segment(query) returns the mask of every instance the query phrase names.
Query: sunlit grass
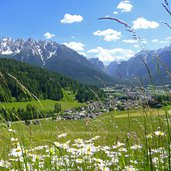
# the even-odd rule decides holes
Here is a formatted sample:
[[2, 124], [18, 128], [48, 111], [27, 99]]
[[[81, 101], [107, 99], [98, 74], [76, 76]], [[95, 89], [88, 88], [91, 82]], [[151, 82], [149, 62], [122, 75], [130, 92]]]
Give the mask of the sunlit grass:
[[[15, 133], [6, 129], [1, 126], [0, 136], [4, 139], [0, 141], [0, 152], [1, 158], [7, 159], [9, 158], [8, 154], [12, 152], [10, 152], [14, 142], [10, 142], [10, 138], [18, 138], [20, 145], [27, 149], [34, 149], [34, 147], [45, 145], [47, 149], [48, 148], [52, 148], [53, 154], [58, 156], [60, 155], [55, 153], [59, 150], [56, 146], [59, 145], [61, 150], [66, 154], [72, 158], [69, 160], [73, 162], [73, 158], [70, 156], [69, 151], [76, 147], [72, 147], [76, 139], [83, 139], [83, 142], [89, 140], [93, 137], [99, 136], [98, 140], [93, 143], [84, 144], [87, 149], [90, 144], [90, 148], [95, 148], [95, 149], [99, 146], [104, 150], [93, 152], [93, 155], [87, 154], [83, 156], [90, 155], [89, 158], [95, 158], [92, 160], [100, 160], [108, 161], [110, 157], [103, 154], [105, 151], [105, 147], [109, 153], [113, 154], [113, 150], [123, 155], [130, 155], [132, 156], [131, 160], [139, 162], [138, 163], [131, 165], [130, 161], [127, 157], [123, 156], [124, 157], [114, 156], [119, 160], [115, 165], [110, 167], [107, 163], [104, 166], [111, 169], [119, 167], [120, 169], [124, 169], [129, 166], [128, 163], [134, 168], [140, 167], [142, 168], [143, 166], [141, 162], [145, 162], [143, 158], [145, 157], [143, 153], [145, 152], [146, 146], [146, 132], [149, 137], [148, 146], [152, 150], [161, 148], [165, 148], [167, 151], [167, 140], [168, 134], [167, 129], [167, 125], [164, 113], [160, 110], [150, 109], [146, 109], [146, 113], [145, 117], [141, 111], [130, 111], [130, 125], [128, 118], [125, 111], [121, 112], [114, 111], [109, 113], [104, 114], [96, 118], [87, 120], [88, 119], [74, 121], [66, 120], [55, 121], [50, 119], [46, 120], [46, 119], [40, 121], [40, 125], [33, 125], [27, 126], [22, 122], [17, 122], [13, 123], [11, 129], [16, 130]], [[77, 163], [76, 166], [60, 166], [61, 169], [74, 168], [80, 167], [83, 168], [84, 166]], [[81, 161], [85, 159], [82, 155], [75, 159], [75, 163], [78, 159]], [[59, 134], [66, 135], [62, 133], [67, 133], [67, 136], [59, 139]], [[69, 140], [71, 141], [66, 149], [63, 147], [67, 144], [64, 143]], [[134, 155], [134, 148], [141, 148]], [[90, 165], [90, 163], [87, 161], [86, 167], [90, 166], [91, 170], [93, 166]], [[166, 167], [161, 163], [159, 168], [168, 168], [168, 166]], [[118, 146], [117, 143], [121, 142], [125, 145]], [[158, 154], [151, 156], [151, 157], [159, 157]], [[144, 118], [146, 121], [146, 130], [144, 124]], [[116, 149], [110, 149], [116, 144]], [[41, 155], [47, 154], [48, 149], [46, 152], [41, 153]], [[49, 164], [50, 165], [45, 167], [55, 167]], [[55, 145], [52, 143], [60, 141]], [[48, 152], [48, 157], [50, 157], [50, 153]], [[167, 163], [164, 158], [164, 163], [167, 164]], [[98, 165], [98, 161], [94, 162]], [[156, 158], [152, 159], [155, 160], [159, 160]], [[36, 151], [35, 155], [38, 155]], [[60, 154], [63, 156], [64, 154]], [[47, 160], [51, 160], [50, 158]]]
[[[42, 104], [43, 108], [43, 110], [48, 111], [52, 110], [53, 112], [54, 108], [54, 105], [57, 103], [61, 104], [62, 110], [65, 110], [71, 108], [76, 108], [84, 105], [84, 104], [76, 102], [77, 101], [67, 101], [63, 100], [59, 101], [49, 100], [40, 100], [41, 104]], [[40, 103], [36, 101], [30, 101], [26, 102], [19, 102], [5, 103], [7, 102], [0, 103], [7, 109], [12, 109], [14, 107], [16, 109], [20, 108], [24, 108], [25, 109], [28, 104], [34, 105], [37, 109], [41, 110], [42, 108], [40, 105]]]

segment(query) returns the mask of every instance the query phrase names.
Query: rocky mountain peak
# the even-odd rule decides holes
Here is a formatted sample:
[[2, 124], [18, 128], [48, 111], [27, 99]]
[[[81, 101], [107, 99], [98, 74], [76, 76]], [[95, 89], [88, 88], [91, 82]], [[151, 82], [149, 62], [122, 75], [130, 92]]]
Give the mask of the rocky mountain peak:
[[14, 40], [14, 39], [8, 37], [6, 38], [4, 37], [0, 39], [0, 54], [5, 55], [16, 55], [20, 53], [22, 53], [26, 56], [32, 56], [30, 55], [39, 56], [44, 63], [49, 57], [50, 59], [53, 55], [57, 55], [57, 49], [59, 45], [55, 42], [49, 41], [50, 42], [44, 41], [37, 41], [31, 38], [26, 39], [28, 40], [18, 39]]
[[9, 58], [27, 63], [38, 66], [42, 68], [45, 68], [51, 71], [60, 73], [73, 79], [89, 85], [103, 86], [104, 82], [109, 84], [113, 83], [113, 80], [105, 73], [87, 60], [86, 58], [75, 51], [71, 49], [64, 45], [59, 45], [58, 43], [50, 41], [39, 40], [35, 40], [31, 38], [26, 39], [28, 40], [20, 39], [16, 39], [16, 40], [9, 38], [1, 38], [0, 41], [0, 57], [3, 58]]

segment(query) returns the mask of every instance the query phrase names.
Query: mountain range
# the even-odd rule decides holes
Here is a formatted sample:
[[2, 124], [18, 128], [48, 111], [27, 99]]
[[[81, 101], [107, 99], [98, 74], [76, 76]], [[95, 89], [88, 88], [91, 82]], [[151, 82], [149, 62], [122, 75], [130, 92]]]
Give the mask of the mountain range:
[[170, 76], [171, 70], [171, 45], [157, 50], [143, 50], [138, 53], [127, 61], [123, 61], [117, 62], [115, 61], [110, 63], [108, 66], [102, 67], [101, 61], [96, 62], [99, 59], [89, 60], [100, 69], [105, 72], [116, 80], [121, 81], [127, 83], [135, 84], [136, 82], [140, 83], [140, 82], [146, 85], [149, 84], [161, 85], [162, 84], [171, 84], [171, 74]]
[[107, 67], [98, 58], [94, 58], [88, 59], [71, 49], [64, 45], [61, 45], [55, 42], [49, 41], [38, 41], [30, 38], [26, 40], [20, 39], [2, 38], [0, 41], [0, 58], [9, 58], [27, 63], [41, 67], [55, 72], [60, 73], [68, 77], [78, 81], [84, 84], [96, 86], [100, 87], [113, 84], [121, 81], [127, 83], [135, 83], [140, 81], [144, 84], [170, 84], [171, 58], [171, 45], [157, 50], [143, 50], [138, 53], [127, 61], [111, 62]]
[[75, 51], [71, 49], [64, 45], [61, 45], [55, 42], [49, 41], [37, 41], [33, 39], [29, 38], [28, 40], [19, 39], [15, 40], [10, 38], [4, 38], [0, 39], [0, 57], [3, 58], [9, 58], [27, 63], [41, 67], [55, 72], [60, 73], [68, 77], [81, 82], [85, 84], [90, 85], [101, 87], [105, 85], [110, 85], [114, 83], [113, 79], [104, 72], [95, 67], [94, 65], [83, 56], [79, 54]]

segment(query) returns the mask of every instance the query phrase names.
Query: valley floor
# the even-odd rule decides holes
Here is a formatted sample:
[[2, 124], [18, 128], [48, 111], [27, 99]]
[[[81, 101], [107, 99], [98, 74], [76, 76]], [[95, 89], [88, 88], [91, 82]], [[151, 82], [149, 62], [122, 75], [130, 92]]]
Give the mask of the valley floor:
[[[10, 129], [1, 126], [0, 138], [0, 153], [1, 159], [9, 160], [9, 158], [18, 159], [11, 150], [12, 148], [14, 151], [15, 139], [17, 144], [18, 142], [22, 148], [30, 150], [36, 147], [40, 149], [39, 153], [33, 150], [34, 156], [37, 155], [39, 156], [43, 149], [43, 155], [48, 155], [48, 149], [52, 149], [53, 153], [51, 155], [55, 157], [62, 157], [64, 163], [67, 162], [66, 154], [70, 156], [72, 162], [74, 153], [70, 152], [76, 148], [77, 152], [81, 153], [78, 158], [75, 155], [75, 166], [62, 165], [58, 166], [59, 170], [69, 168], [76, 169], [86, 167], [86, 170], [91, 170], [96, 169], [92, 167], [100, 168], [100, 164], [104, 163], [104, 167], [110, 170], [117, 170], [129, 168], [141, 168], [150, 169], [150, 167], [158, 168], [166, 170], [170, 167], [168, 164], [168, 159], [170, 162], [170, 155], [168, 152], [168, 147], [170, 150], [170, 143], [168, 144], [170, 134], [169, 129], [170, 125], [170, 121], [168, 117], [170, 117], [170, 113], [169, 109], [161, 109], [159, 110], [146, 108], [135, 111], [112, 111], [101, 115], [93, 119], [71, 120], [61, 120], [57, 121], [49, 119], [41, 119], [39, 125], [31, 125], [27, 126], [23, 123], [13, 123]], [[108, 156], [107, 152], [114, 155], [117, 160], [110, 165], [112, 161], [112, 156]], [[91, 167], [91, 163], [87, 158], [87, 160], [82, 156], [89, 156], [95, 165]], [[45, 162], [43, 167], [53, 167], [49, 162], [49, 166], [46, 165], [44, 156], [41, 162]], [[82, 150], [88, 150], [88, 145], [91, 153], [83, 154]], [[34, 161], [30, 161], [35, 168], [37, 167]], [[133, 150], [134, 147], [140, 150], [139, 151]], [[142, 162], [148, 162], [143, 166]], [[131, 156], [131, 159], [127, 158], [126, 156]], [[43, 146], [47, 148], [44, 152], [44, 147], [40, 147]], [[117, 152], [114, 150], [116, 145]], [[154, 151], [158, 149], [158, 153]], [[165, 156], [162, 160], [161, 156]], [[101, 147], [101, 150], [96, 150]], [[13, 167], [16, 164], [12, 163]], [[59, 155], [61, 149], [62, 153]], [[80, 164], [78, 160], [82, 161]], [[161, 147], [163, 150], [160, 151]], [[31, 158], [33, 157], [31, 153]]]

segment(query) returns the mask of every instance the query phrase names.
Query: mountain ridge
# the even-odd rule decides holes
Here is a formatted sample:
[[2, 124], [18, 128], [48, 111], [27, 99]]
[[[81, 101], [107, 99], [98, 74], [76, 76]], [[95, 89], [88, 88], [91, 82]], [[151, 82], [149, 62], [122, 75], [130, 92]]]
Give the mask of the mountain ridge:
[[114, 82], [111, 77], [109, 77], [105, 72], [101, 71], [98, 69], [83, 56], [79, 54], [75, 51], [71, 49], [64, 45], [61, 45], [55, 42], [51, 41], [45, 41], [39, 40], [37, 41], [31, 38], [30, 38], [26, 40], [20, 39], [19, 39], [4, 38], [0, 39], [0, 51], [1, 57], [9, 58], [13, 59], [34, 65], [56, 72], [61, 73], [68, 77], [81, 82], [82, 83], [89, 85], [99, 86], [110, 85]]
[[159, 84], [163, 84], [163, 83], [167, 84], [171, 84], [169, 78], [168, 74], [166, 70], [171, 71], [171, 45], [166, 47], [158, 49], [159, 50], [143, 50], [139, 52], [133, 57], [126, 61], [122, 61], [118, 63], [117, 62], [113, 62], [109, 64], [106, 68], [106, 72], [110, 75], [116, 78], [116, 77], [120, 77], [127, 82], [129, 79], [129, 81], [137, 79], [142, 79], [145, 85], [146, 84], [152, 84], [150, 83]]

